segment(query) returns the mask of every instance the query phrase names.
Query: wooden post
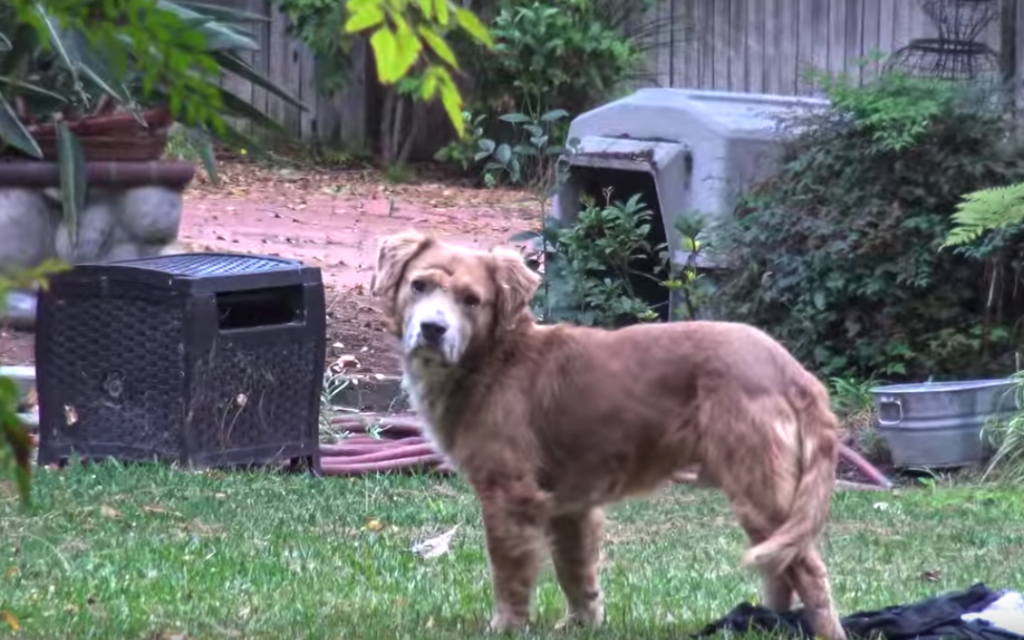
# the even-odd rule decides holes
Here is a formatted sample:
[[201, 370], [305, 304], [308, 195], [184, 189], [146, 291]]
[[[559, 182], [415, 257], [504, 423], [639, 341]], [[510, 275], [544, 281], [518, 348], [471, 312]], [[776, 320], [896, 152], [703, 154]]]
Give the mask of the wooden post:
[[1018, 0], [1002, 0], [1000, 22], [1000, 66], [1002, 78], [1004, 85], [1010, 92], [1011, 102], [1011, 108], [1015, 113], [1019, 97], [1021, 80], [1018, 76], [1017, 52], [1018, 44]]

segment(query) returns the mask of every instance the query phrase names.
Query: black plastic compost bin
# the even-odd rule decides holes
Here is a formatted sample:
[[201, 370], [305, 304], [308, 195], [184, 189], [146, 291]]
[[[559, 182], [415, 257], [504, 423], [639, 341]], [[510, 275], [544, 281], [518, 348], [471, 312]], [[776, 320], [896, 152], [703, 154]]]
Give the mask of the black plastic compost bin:
[[312, 470], [319, 470], [318, 438], [319, 410], [325, 358], [325, 302], [320, 270], [294, 261], [262, 256], [196, 253], [86, 265], [50, 277], [48, 291], [41, 292], [37, 311], [36, 368], [39, 409], [39, 464], [62, 463], [70, 457], [173, 461], [200, 466], [218, 466], [306, 462]]

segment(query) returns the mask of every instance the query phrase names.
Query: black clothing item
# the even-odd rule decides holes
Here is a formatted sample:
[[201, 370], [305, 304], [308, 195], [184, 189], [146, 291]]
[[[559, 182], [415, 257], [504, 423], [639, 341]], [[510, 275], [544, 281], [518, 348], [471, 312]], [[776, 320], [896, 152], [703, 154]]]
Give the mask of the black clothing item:
[[[855, 613], [842, 619], [841, 623], [850, 638], [897, 640], [1024, 640], [1024, 636], [993, 626], [982, 620], [964, 621], [961, 616], [967, 613], [979, 613], [1000, 598], [1000, 594], [989, 589], [981, 582], [964, 591], [952, 592], [911, 604], [893, 606], [877, 611]], [[704, 638], [721, 631], [739, 633], [755, 631], [813, 640], [813, 634], [799, 610], [781, 613], [775, 613], [763, 607], [743, 603], [719, 620], [692, 634], [692, 638]]]

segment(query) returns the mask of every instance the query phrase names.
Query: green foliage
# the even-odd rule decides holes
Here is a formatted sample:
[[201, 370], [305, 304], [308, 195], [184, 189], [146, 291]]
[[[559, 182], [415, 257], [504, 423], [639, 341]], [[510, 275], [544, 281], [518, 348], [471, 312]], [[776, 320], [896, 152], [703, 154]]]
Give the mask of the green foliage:
[[966, 194], [953, 217], [955, 225], [948, 235], [944, 243], [946, 247], [967, 245], [977, 240], [987, 231], [1017, 227], [1024, 223], [1024, 182], [981, 190]]
[[47, 121], [59, 116], [71, 121], [118, 106], [128, 109], [166, 105], [177, 121], [223, 136], [237, 136], [237, 132], [226, 126], [222, 116], [250, 119], [265, 127], [277, 127], [270, 118], [219, 86], [223, 74], [229, 71], [300, 108], [306, 107], [293, 96], [255, 71], [239, 54], [259, 49], [257, 41], [242, 24], [266, 19], [243, 11], [183, 0], [127, 0], [116, 5], [99, 2], [1, 0], [0, 5], [0, 37], [13, 43], [7, 51], [0, 51], [0, 85], [4, 85], [0, 111], [15, 115], [10, 124], [21, 128], [0, 130], [0, 136], [24, 153], [39, 158], [38, 147], [26, 142], [25, 120]]
[[544, 244], [543, 255], [534, 263], [545, 279], [534, 303], [535, 312], [544, 322], [569, 322], [593, 326], [621, 326], [637, 322], [649, 322], [658, 318], [657, 311], [637, 294], [633, 284], [634, 275], [660, 282], [658, 276], [638, 269], [637, 264], [655, 255], [664, 261], [663, 246], [653, 247], [648, 240], [654, 213], [640, 200], [641, 194], [635, 194], [625, 202], [611, 200], [611, 192], [606, 191], [604, 204], [586, 204], [572, 224], [563, 227], [557, 220], [548, 218], [540, 231], [515, 235], [511, 240], [517, 242], [540, 238]]
[[[0, 475], [14, 478], [22, 503], [29, 502], [32, 469], [31, 448], [28, 433], [17, 412], [21, 399], [18, 384], [12, 379], [0, 376]], [[30, 289], [36, 286], [45, 287], [47, 276], [64, 270], [68, 267], [59, 261], [49, 260], [30, 270], [16, 274], [4, 273], [0, 275], [0, 304], [5, 304], [9, 292], [18, 288]]]
[[983, 427], [982, 436], [994, 452], [989, 460], [983, 478], [993, 477], [1003, 482], [1016, 485], [1024, 484], [1024, 372], [1018, 372], [1011, 376], [1014, 382], [1012, 393], [1018, 410], [1007, 419], [991, 419]]
[[216, 164], [213, 147], [208, 138], [195, 128], [189, 128], [176, 123], [170, 129], [167, 146], [164, 153], [164, 158], [181, 160], [196, 163], [201, 163], [212, 181], [217, 182]]
[[[126, 105], [134, 98], [123, 79], [133, 73], [141, 97], [166, 96], [172, 113], [182, 121], [219, 127], [222, 104], [217, 87], [208, 80], [219, 69], [209, 43], [222, 45], [235, 34], [221, 25], [210, 25], [206, 16], [188, 9], [189, 3], [174, 3], [163, 0], [126, 0], [120, 3], [66, 0], [3, 0], [0, 4], [0, 30], [13, 46], [3, 54], [0, 71], [5, 78], [6, 110], [17, 113], [10, 103], [16, 94], [29, 99], [45, 99], [62, 108], [70, 107], [88, 112], [104, 94]], [[33, 148], [20, 148], [25, 153], [39, 157]], [[2, 136], [12, 144], [18, 140], [3, 132]], [[37, 83], [54, 79], [54, 85]]]
[[847, 416], [859, 413], [871, 413], [874, 409], [874, 399], [870, 389], [881, 384], [873, 380], [858, 380], [850, 378], [832, 377], [828, 382], [833, 411], [842, 416]]
[[492, 26], [495, 45], [493, 55], [480, 55], [471, 72], [478, 85], [478, 95], [485, 97], [490, 107], [499, 113], [515, 110], [535, 119], [557, 107], [566, 108], [571, 114], [577, 114], [600, 103], [618, 91], [624, 81], [639, 72], [643, 57], [638, 43], [621, 29], [625, 24], [635, 20], [651, 6], [651, 2], [595, 0], [502, 0]]
[[979, 95], [968, 88], [891, 73], [859, 88], [841, 76], [824, 84], [832, 107], [798, 119], [775, 176], [744, 194], [733, 220], [717, 230], [716, 243], [736, 270], [720, 299], [729, 317], [759, 325], [786, 343], [800, 359], [827, 376], [914, 378], [981, 375], [1005, 369], [1011, 341], [1010, 288], [992, 287], [985, 274], [1002, 274], [1007, 265], [997, 260], [1012, 238], [1004, 235], [968, 257], [939, 250], [952, 227], [954, 212], [962, 194], [1024, 178], [1024, 163], [1009, 134], [1009, 124], [989, 95]]
[[484, 134], [483, 125], [487, 115], [475, 113], [468, 109], [461, 112], [465, 127], [465, 135], [450, 142], [444, 146], [435, 153], [434, 159], [440, 162], [458, 165], [463, 174], [478, 163], [477, 154], [481, 151], [480, 144]]
[[701, 312], [717, 290], [717, 285], [699, 265], [703, 255], [707, 255], [713, 248], [709, 235], [707, 221], [698, 211], [675, 218], [674, 225], [682, 238], [681, 249], [688, 254], [686, 263], [678, 266], [671, 263], [670, 256], [665, 255], [670, 264], [670, 277], [661, 284], [670, 290], [678, 291], [682, 297], [682, 305], [676, 310], [677, 318], [685, 320], [701, 318]]
[[460, 138], [464, 133], [465, 124], [462, 118], [463, 98], [450, 72], [459, 68], [457, 57], [445, 39], [450, 30], [457, 29], [468, 36], [476, 43], [490, 49], [493, 45], [490, 33], [473, 12], [450, 0], [347, 0], [346, 10], [350, 12], [344, 26], [345, 33], [353, 34], [369, 31], [379, 80], [386, 85], [394, 84], [413, 74], [414, 69], [419, 70], [419, 97], [428, 101], [439, 97]]
[[526, 184], [532, 186], [548, 183], [555, 177], [554, 172], [559, 156], [566, 151], [566, 147], [553, 141], [554, 131], [560, 122], [568, 117], [568, 112], [562, 109], [554, 109], [535, 117], [522, 113], [507, 113], [498, 118], [512, 127], [513, 135], [510, 142], [500, 142], [490, 138], [478, 139], [478, 151], [474, 157], [475, 162], [484, 162], [483, 172], [486, 185], [492, 187], [504, 181], [514, 185]]
[[[644, 60], [643, 49], [655, 25], [641, 20], [654, 3], [648, 0], [500, 0], [494, 18], [489, 23], [495, 43], [494, 51], [481, 51], [478, 46], [457, 37], [452, 39], [453, 46], [468, 62], [466, 70], [472, 80], [473, 94], [488, 125], [484, 126], [478, 157], [486, 160], [482, 173], [488, 185], [504, 180], [513, 184], [536, 184], [552, 166], [536, 149], [563, 144], [566, 138], [570, 117], [614, 97], [624, 86], [624, 82], [639, 75]], [[567, 114], [551, 121], [543, 119], [564, 110]], [[539, 146], [532, 139], [546, 137], [547, 143]], [[453, 161], [466, 166], [461, 156]], [[448, 157], [450, 148], [441, 157]]]

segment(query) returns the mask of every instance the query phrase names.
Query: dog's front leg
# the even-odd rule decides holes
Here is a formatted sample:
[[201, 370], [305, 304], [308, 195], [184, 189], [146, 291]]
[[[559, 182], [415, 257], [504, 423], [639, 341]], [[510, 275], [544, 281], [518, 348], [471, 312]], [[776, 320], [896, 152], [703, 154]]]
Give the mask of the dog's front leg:
[[491, 491], [481, 496], [483, 517], [496, 609], [490, 624], [491, 630], [498, 631], [524, 629], [528, 624], [533, 593], [543, 556], [544, 529], [547, 513], [547, 499], [538, 491], [518, 487]]
[[553, 561], [558, 581], [568, 603], [567, 616], [557, 624], [559, 628], [573, 624], [598, 625], [604, 622], [604, 607], [598, 572], [599, 567], [601, 539], [603, 534], [604, 516], [602, 509], [594, 508], [578, 514], [561, 515], [551, 519], [550, 528], [553, 544]]

